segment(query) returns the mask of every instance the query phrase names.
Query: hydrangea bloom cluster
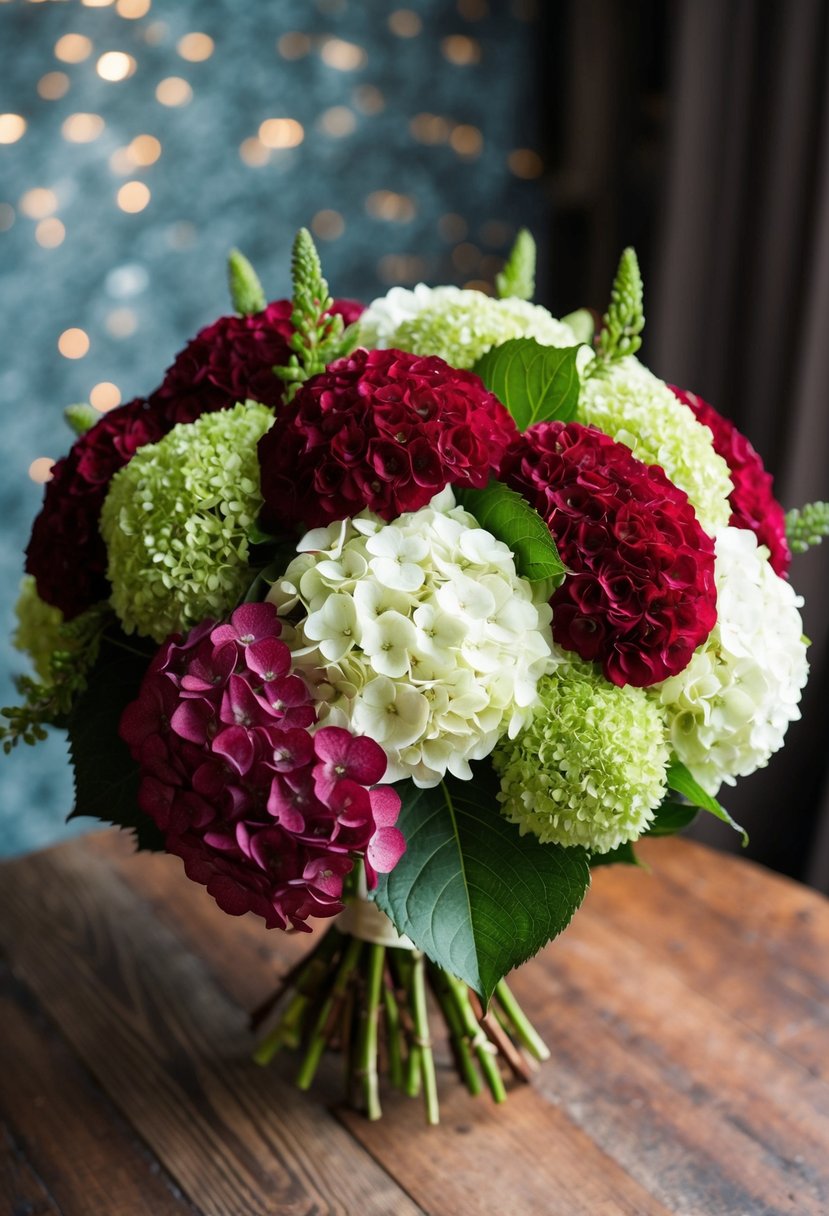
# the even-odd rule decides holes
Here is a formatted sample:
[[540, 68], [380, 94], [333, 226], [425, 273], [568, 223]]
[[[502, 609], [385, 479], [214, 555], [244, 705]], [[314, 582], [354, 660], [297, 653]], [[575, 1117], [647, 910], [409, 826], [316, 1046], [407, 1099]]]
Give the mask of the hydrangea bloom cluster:
[[438, 784], [447, 771], [464, 780], [472, 776], [468, 761], [485, 757], [504, 733], [516, 735], [535, 700], [537, 680], [550, 664], [548, 587], [518, 578], [512, 553], [458, 506], [448, 488], [427, 507], [387, 524], [369, 513], [307, 534], [299, 546], [303, 550], [268, 594], [284, 616], [303, 611], [292, 638], [286, 633], [298, 667], [314, 685], [321, 719], [374, 737], [389, 755], [388, 782], [411, 776], [419, 787]]
[[726, 461], [715, 451], [711, 435], [676, 398], [667, 386], [632, 356], [623, 359], [587, 379], [582, 387], [578, 415], [581, 421], [595, 426], [630, 448], [638, 459], [648, 464], [661, 466], [670, 480], [687, 494], [701, 524], [710, 534], [728, 523], [732, 511], [728, 499], [733, 489]]
[[126, 632], [138, 632], [158, 641], [207, 617], [223, 616], [242, 597], [250, 581], [247, 535], [261, 505], [258, 476], [257, 443], [274, 419], [267, 406], [250, 403], [200, 417], [194, 423], [177, 425], [162, 440], [142, 449], [112, 480], [101, 516], [101, 529], [107, 545], [113, 606]]
[[515, 338], [533, 338], [542, 345], [563, 347], [576, 345], [578, 340], [569, 325], [556, 319], [543, 307], [515, 298], [496, 300], [478, 291], [448, 286], [432, 288], [420, 283], [412, 290], [396, 287], [370, 305], [360, 318], [360, 340], [367, 346], [381, 348], [392, 347], [420, 354], [438, 355], [457, 368], [471, 368], [480, 357], [493, 347]]
[[809, 672], [799, 606], [802, 602], [789, 583], [777, 576], [768, 561], [768, 553], [751, 530], [727, 527], [716, 538], [716, 577], [718, 593], [718, 621], [707, 642], [695, 653], [685, 670], [651, 691], [668, 715], [671, 746], [706, 791], [715, 795], [722, 782], [729, 783], [766, 765], [770, 756], [782, 746], [789, 722], [800, 718], [798, 703]]
[[332, 916], [342, 910], [343, 881], [356, 855], [365, 853], [369, 879], [394, 867], [405, 846], [394, 824], [400, 805], [395, 791], [368, 789], [383, 777], [386, 762], [382, 747], [334, 726], [310, 732], [316, 718], [306, 685], [291, 670], [291, 654], [282, 640], [275, 608], [264, 603], [240, 606], [226, 624], [203, 623], [183, 639], [174, 636], [161, 648], [144, 678], [138, 697], [123, 713], [120, 730], [141, 770], [139, 804], [165, 834], [167, 849], [182, 858], [189, 878], [202, 883], [225, 911], [236, 916], [251, 911], [263, 917], [269, 927], [308, 929], [307, 917]]
[[89, 430], [75, 441], [68, 455], [54, 464], [51, 480], [46, 485], [43, 507], [35, 520], [26, 554], [26, 571], [35, 578], [40, 598], [59, 609], [69, 621], [95, 603], [107, 599], [109, 588], [106, 578], [107, 557], [105, 545], [99, 531], [99, 516], [112, 478], [143, 445], [157, 442], [169, 428], [155, 409], [145, 399], [137, 399], [106, 414]]
[[[287, 365], [291, 352], [288, 344], [294, 332], [291, 320], [293, 305], [291, 300], [282, 299], [269, 303], [263, 311], [247, 316], [229, 315], [202, 329], [176, 357], [155, 397], [172, 424], [192, 421], [203, 413], [226, 408], [248, 399], [272, 406], [280, 405], [285, 391], [285, 383], [273, 374], [273, 367]], [[354, 301], [335, 300], [331, 312], [340, 314], [347, 326], [358, 319], [363, 310], [362, 305]]]
[[761, 458], [747, 438], [740, 433], [734, 425], [696, 394], [670, 386], [677, 398], [691, 409], [698, 421], [712, 432], [715, 451], [727, 461], [734, 488], [729, 498], [731, 513], [730, 526], [748, 528], [756, 534], [759, 542], [768, 548], [772, 567], [783, 578], [787, 573], [792, 559], [786, 537], [785, 512], [773, 495], [773, 478], [765, 469]]
[[387, 519], [420, 508], [448, 483], [479, 487], [485, 485], [517, 431], [511, 416], [475, 375], [451, 368], [440, 358], [418, 356], [394, 350], [357, 350], [302, 386], [290, 404], [279, 409], [275, 425], [260, 445], [261, 482], [266, 508], [262, 516], [267, 526], [290, 531], [300, 523], [313, 528], [357, 513], [366, 507]]
[[708, 637], [716, 619], [716, 593], [714, 581], [714, 544], [700, 526], [684, 492], [673, 486], [659, 466], [640, 463], [627, 448], [594, 428], [575, 423], [550, 422], [533, 425], [511, 445], [502, 467], [501, 477], [524, 496], [546, 521], [569, 573], [552, 598], [554, 638], [561, 646], [601, 665], [606, 678], [615, 684], [650, 685], [684, 669], [696, 647]]
[[500, 741], [493, 754], [493, 764], [502, 781], [499, 797], [504, 815], [519, 827], [522, 835], [530, 831], [543, 842], [584, 847], [595, 853], [605, 853], [637, 838], [646, 829], [665, 794], [669, 755], [665, 740], [665, 724], [657, 706], [642, 689], [608, 684], [596, 667], [569, 657], [538, 685], [538, 702], [529, 724], [513, 739]]
[[51, 659], [54, 653], [68, 648], [64, 628], [64, 617], [60, 610], [45, 602], [38, 594], [34, 577], [26, 576], [22, 581], [19, 597], [15, 606], [17, 625], [13, 638], [14, 647], [28, 655], [40, 679], [46, 681], [51, 677]]

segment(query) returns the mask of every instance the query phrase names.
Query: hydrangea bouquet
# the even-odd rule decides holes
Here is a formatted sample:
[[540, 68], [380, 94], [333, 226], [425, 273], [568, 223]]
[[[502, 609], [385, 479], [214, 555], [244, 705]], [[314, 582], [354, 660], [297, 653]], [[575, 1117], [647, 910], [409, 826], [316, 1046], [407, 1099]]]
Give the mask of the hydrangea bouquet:
[[677, 832], [702, 809], [732, 823], [716, 794], [768, 761], [797, 712], [808, 668], [798, 598], [787, 579], [790, 551], [815, 542], [829, 529], [829, 506], [818, 503], [785, 517], [749, 442], [703, 400], [661, 381], [636, 359], [643, 324], [641, 280], [633, 251], [625, 251], [601, 326], [583, 309], [560, 321], [533, 303], [534, 243], [522, 232], [492, 295], [452, 287], [395, 289], [369, 307], [330, 298], [310, 235], [301, 230], [293, 252], [293, 298], [268, 304], [251, 266], [236, 252], [229, 262], [235, 313], [202, 330], [176, 359], [156, 392], [100, 416], [83, 404], [66, 411], [78, 438], [54, 468], [28, 546], [16, 641], [38, 673], [20, 680], [22, 705], [5, 710], [4, 747], [41, 738], [47, 724], [67, 729], [76, 782], [75, 815], [93, 816], [134, 832], [139, 849], [167, 849], [228, 914], [256, 913], [270, 928], [309, 932], [312, 920], [339, 917], [256, 1016], [262, 1063], [284, 1046], [300, 1050], [299, 1085], [310, 1086], [326, 1046], [344, 1052], [350, 1097], [378, 1117], [380, 1071], [407, 1093], [423, 1092], [429, 1121], [439, 1119], [428, 1003], [437, 1011], [468, 1090], [505, 1097], [505, 1075], [523, 1077], [547, 1053], [504, 978], [564, 929], [584, 898], [593, 865], [634, 862], [637, 838]]

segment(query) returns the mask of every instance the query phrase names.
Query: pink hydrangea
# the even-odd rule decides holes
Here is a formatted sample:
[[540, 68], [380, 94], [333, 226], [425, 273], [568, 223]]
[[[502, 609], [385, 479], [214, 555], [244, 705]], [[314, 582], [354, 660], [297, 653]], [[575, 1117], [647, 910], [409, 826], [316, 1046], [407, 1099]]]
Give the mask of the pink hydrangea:
[[167, 850], [181, 857], [188, 877], [205, 885], [220, 907], [234, 916], [251, 911], [263, 917], [269, 927], [308, 929], [307, 918], [333, 916], [342, 910], [343, 883], [357, 856], [364, 856], [369, 885], [396, 865], [406, 845], [395, 824], [400, 807], [399, 795], [389, 787], [373, 789], [386, 772], [387, 758], [379, 744], [338, 727], [314, 729], [316, 718], [308, 688], [292, 670], [290, 650], [280, 638], [280, 624], [273, 604], [242, 604], [225, 624], [203, 623], [183, 639], [174, 635], [159, 650], [145, 676], [138, 697], [123, 713], [119, 730], [141, 769], [139, 804], [164, 833]]

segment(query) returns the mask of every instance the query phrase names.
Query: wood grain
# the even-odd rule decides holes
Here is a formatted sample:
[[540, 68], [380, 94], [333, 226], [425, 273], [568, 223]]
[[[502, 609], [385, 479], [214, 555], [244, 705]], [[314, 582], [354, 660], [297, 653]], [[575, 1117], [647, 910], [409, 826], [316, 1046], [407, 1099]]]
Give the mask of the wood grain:
[[[256, 918], [229, 919], [168, 857], [132, 857], [124, 839], [111, 832], [4, 866], [0, 880], [0, 936], [19, 985], [0, 993], [15, 1060], [5, 1079], [16, 1101], [0, 1106], [12, 1136], [0, 1176], [7, 1193], [12, 1170], [23, 1213], [126, 1216], [186, 1211], [212, 1216], [341, 1213], [345, 1216], [474, 1216], [495, 1211], [520, 1216], [823, 1216], [829, 1214], [829, 906], [823, 898], [746, 863], [683, 841], [650, 841], [643, 850], [653, 874], [620, 867], [598, 871], [584, 908], [565, 935], [512, 979], [516, 994], [547, 1037], [554, 1058], [538, 1072], [533, 1088], [515, 1088], [504, 1108], [468, 1096], [445, 1071], [439, 1071], [443, 1124], [438, 1133], [423, 1126], [420, 1103], [384, 1096], [385, 1119], [375, 1125], [344, 1109], [328, 1113], [340, 1090], [334, 1061], [326, 1061], [319, 1090], [307, 1098], [292, 1088], [290, 1058], [262, 1071], [249, 1063], [245, 1011], [268, 993], [277, 976], [307, 948], [307, 938], [267, 932]], [[152, 1175], [167, 1205], [80, 1207], [67, 1160], [92, 1159], [103, 1190], [121, 1156], [134, 1183], [148, 1167], [147, 1151], [187, 1197], [177, 1197], [161, 1175]], [[42, 1138], [32, 1098], [47, 1091], [57, 1096]], [[105, 1136], [97, 1123], [113, 1103], [120, 1112]], [[73, 1092], [83, 1118], [89, 1130], [70, 1125]]]
[[0, 1120], [0, 1211], [9, 1216], [63, 1216], [18, 1145], [13, 1141], [10, 1130]]

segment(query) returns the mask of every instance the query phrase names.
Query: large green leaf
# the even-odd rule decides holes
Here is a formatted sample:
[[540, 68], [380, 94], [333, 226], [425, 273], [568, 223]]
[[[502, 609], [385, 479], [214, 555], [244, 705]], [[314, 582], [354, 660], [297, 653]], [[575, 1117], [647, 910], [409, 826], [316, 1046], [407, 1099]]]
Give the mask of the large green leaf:
[[531, 581], [547, 579], [560, 580], [564, 576], [565, 568], [547, 524], [522, 495], [497, 481], [491, 481], [487, 487], [480, 490], [468, 488], [456, 491], [456, 497], [466, 510], [475, 517], [482, 527], [507, 545], [514, 554], [517, 573]]
[[692, 823], [699, 813], [699, 807], [695, 805], [687, 805], [667, 796], [655, 811], [654, 818], [644, 834], [649, 836], [662, 837], [673, 835], [679, 832]]
[[579, 346], [559, 348], [544, 346], [533, 339], [521, 338], [510, 340], [484, 354], [473, 369], [492, 393], [506, 406], [521, 431], [535, 423], [553, 420], [569, 421], [575, 417], [579, 399], [580, 383], [576, 363]]
[[121, 637], [103, 640], [98, 660], [89, 675], [87, 688], [74, 705], [68, 721], [69, 748], [75, 776], [75, 804], [69, 818], [88, 816], [133, 832], [139, 849], [160, 850], [164, 848], [163, 835], [149, 816], [138, 808], [139, 770], [118, 733], [118, 726], [123, 709], [135, 698], [150, 658], [132, 648], [132, 643]]
[[667, 773], [668, 788], [684, 797], [694, 806], [707, 811], [733, 828], [742, 835], [743, 847], [748, 844], [748, 833], [735, 821], [724, 807], [713, 797], [706, 792], [682, 763], [676, 760], [670, 766]]
[[589, 883], [588, 855], [580, 849], [540, 843], [533, 835], [523, 835], [500, 814], [496, 800], [497, 780], [488, 766], [479, 766], [473, 781], [462, 781], [449, 777], [438, 787], [420, 790], [409, 781], [397, 787], [404, 802], [398, 824], [407, 842], [407, 850], [390, 875], [381, 876], [375, 898], [400, 932], [406, 934], [435, 963], [468, 984], [487, 1002], [500, 978], [532, 956], [566, 927], [581, 903]]
[[590, 859], [591, 868], [615, 864], [624, 864], [642, 868], [642, 864], [636, 854], [632, 842], [626, 842], [607, 852], [591, 854]]

